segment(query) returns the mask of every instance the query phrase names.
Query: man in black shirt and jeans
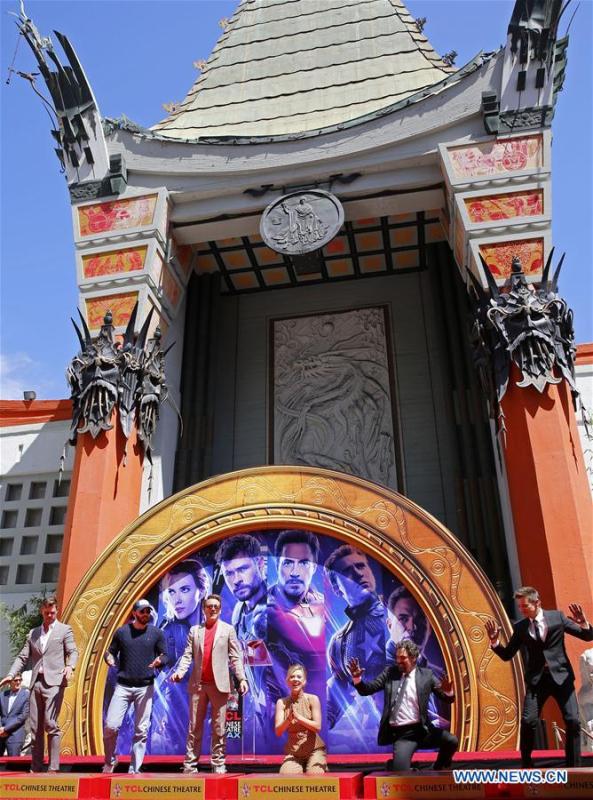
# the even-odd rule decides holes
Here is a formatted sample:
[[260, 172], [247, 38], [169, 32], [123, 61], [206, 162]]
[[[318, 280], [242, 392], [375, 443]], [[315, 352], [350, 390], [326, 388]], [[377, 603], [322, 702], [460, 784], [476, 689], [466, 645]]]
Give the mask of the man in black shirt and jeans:
[[130, 705], [134, 705], [134, 733], [129, 773], [139, 773], [144, 757], [151, 715], [155, 676], [154, 671], [168, 663], [165, 639], [162, 631], [150, 623], [152, 608], [147, 599], [140, 599], [133, 605], [133, 621], [117, 630], [105, 656], [105, 660], [109, 666], [114, 666], [118, 660], [117, 683], [107, 711], [104, 732], [105, 763], [103, 769], [104, 774], [113, 772], [117, 762], [115, 751], [118, 733]]

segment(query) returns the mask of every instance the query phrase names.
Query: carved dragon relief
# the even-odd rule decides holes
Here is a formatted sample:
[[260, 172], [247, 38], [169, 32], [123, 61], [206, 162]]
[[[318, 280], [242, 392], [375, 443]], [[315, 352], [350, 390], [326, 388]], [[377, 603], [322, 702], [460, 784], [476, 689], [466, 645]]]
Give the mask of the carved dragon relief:
[[381, 308], [364, 308], [358, 310], [274, 321], [273, 442], [275, 463], [317, 466], [360, 476], [394, 488], [398, 485], [391, 382], [389, 368], [385, 310]]

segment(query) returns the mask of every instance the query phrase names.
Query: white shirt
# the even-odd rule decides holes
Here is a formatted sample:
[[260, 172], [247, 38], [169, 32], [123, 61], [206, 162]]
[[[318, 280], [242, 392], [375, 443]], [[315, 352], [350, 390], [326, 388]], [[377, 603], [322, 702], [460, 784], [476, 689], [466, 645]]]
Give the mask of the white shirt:
[[[530, 620], [528, 630], [529, 634], [533, 639], [537, 639], [535, 632], [535, 624], [537, 624], [539, 629], [540, 635], [543, 643], [547, 634], [548, 627], [544, 618], [543, 609], [540, 608], [534, 620]], [[496, 648], [500, 643], [498, 635], [496, 640], [490, 643], [491, 648]]]
[[46, 632], [42, 625], [42, 631], [39, 642], [42, 652], [45, 652], [47, 645], [48, 640], [56, 624], [57, 620], [55, 620], [48, 628]]
[[11, 710], [11, 709], [18, 694], [19, 690], [15, 691], [17, 692], [11, 692], [8, 699], [8, 705], [7, 710], [9, 714]]
[[[420, 722], [420, 712], [415, 678], [416, 674], [416, 667], [405, 677], [402, 673], [401, 680], [405, 681], [401, 702], [394, 719], [390, 718], [390, 724], [397, 726], [413, 724]], [[394, 703], [397, 696], [397, 692], [394, 701]]]
[[543, 610], [540, 608], [534, 619], [530, 620], [529, 629], [529, 634], [533, 639], [537, 639], [535, 627], [537, 624], [542, 642], [544, 641], [547, 634], [547, 625], [544, 617]]

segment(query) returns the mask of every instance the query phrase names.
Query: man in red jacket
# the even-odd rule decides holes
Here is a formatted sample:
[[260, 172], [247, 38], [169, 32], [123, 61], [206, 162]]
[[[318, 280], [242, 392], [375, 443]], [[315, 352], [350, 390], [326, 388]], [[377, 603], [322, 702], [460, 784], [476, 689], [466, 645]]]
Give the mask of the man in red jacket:
[[242, 653], [234, 628], [219, 619], [221, 611], [221, 599], [219, 595], [211, 594], [204, 599], [205, 624], [194, 626], [190, 629], [185, 650], [171, 679], [174, 683], [181, 681], [193, 661], [193, 669], [188, 689], [190, 696], [190, 718], [184, 773], [197, 773], [204, 726], [208, 705], [211, 705], [212, 732], [211, 739], [211, 764], [215, 773], [222, 774], [226, 772], [225, 759], [225, 736], [226, 706], [231, 689], [229, 665], [239, 683], [238, 692], [244, 695], [249, 689], [244, 673]]

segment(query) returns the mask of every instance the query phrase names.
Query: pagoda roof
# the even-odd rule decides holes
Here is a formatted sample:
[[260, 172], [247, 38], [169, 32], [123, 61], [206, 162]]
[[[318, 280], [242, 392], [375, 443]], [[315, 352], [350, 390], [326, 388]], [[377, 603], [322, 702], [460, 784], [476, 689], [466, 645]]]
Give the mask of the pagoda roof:
[[400, 107], [407, 98], [427, 94], [427, 87], [437, 87], [456, 70], [445, 63], [432, 47], [400, 0], [242, 0], [184, 101], [174, 106], [169, 116], [151, 128], [159, 136], [177, 140], [192, 140], [216, 137], [293, 137], [347, 124], [394, 106]]

